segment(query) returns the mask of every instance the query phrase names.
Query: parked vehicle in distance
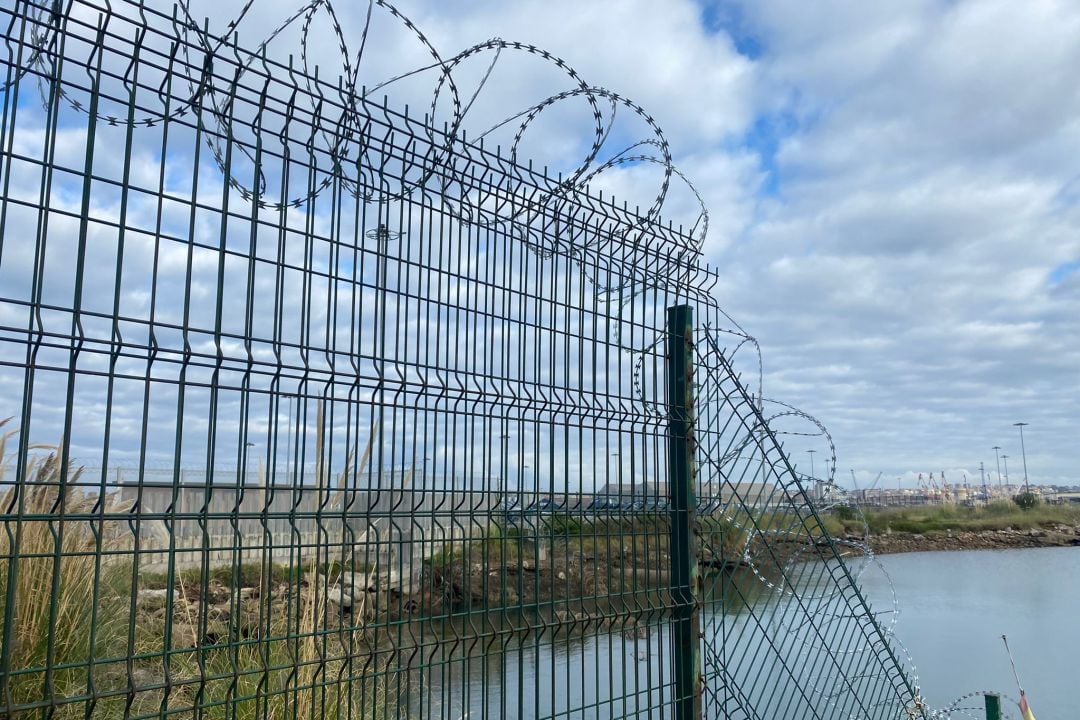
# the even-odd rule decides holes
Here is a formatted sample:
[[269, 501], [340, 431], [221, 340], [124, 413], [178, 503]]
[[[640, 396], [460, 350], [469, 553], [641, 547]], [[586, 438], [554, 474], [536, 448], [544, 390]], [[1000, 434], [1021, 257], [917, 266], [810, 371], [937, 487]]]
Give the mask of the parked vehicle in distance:
[[591, 513], [605, 514], [615, 512], [617, 512], [621, 505], [620, 501], [617, 497], [601, 496], [596, 496], [586, 509]]
[[724, 501], [717, 499], [711, 499], [703, 502], [699, 500], [696, 510], [698, 515], [714, 515], [722, 513], [726, 503]]
[[563, 509], [562, 504], [550, 498], [545, 497], [535, 501], [525, 508], [524, 514], [534, 514], [538, 515], [553, 514]]
[[654, 497], [646, 500], [644, 504], [644, 512], [654, 514], [667, 513], [670, 509], [670, 504], [667, 498], [658, 498]]
[[630, 514], [648, 514], [667, 513], [670, 508], [668, 498], [648, 497], [629, 498], [614, 496], [599, 496], [587, 507], [587, 512], [596, 515], [609, 517]]
[[501, 508], [501, 513], [504, 519], [504, 521], [510, 524], [514, 524], [520, 516], [520, 510], [518, 508], [519, 502], [517, 498], [509, 498], [502, 503]]
[[524, 521], [530, 518], [548, 516], [553, 515], [563, 510], [563, 504], [548, 497], [543, 497], [534, 501], [521, 510], [510, 510], [505, 513], [506, 521], [511, 524], [516, 524]]

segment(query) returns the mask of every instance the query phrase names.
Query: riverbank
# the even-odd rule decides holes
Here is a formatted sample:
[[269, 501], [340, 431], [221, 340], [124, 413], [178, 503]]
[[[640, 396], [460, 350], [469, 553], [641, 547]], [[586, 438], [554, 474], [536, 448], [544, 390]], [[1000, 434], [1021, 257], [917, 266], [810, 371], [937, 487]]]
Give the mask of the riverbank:
[[870, 546], [876, 554], [887, 554], [928, 551], [949, 551], [1080, 546], [1080, 526], [1059, 525], [1050, 528], [1010, 529], [953, 532], [949, 530], [924, 533], [894, 532], [870, 536]]
[[928, 506], [865, 512], [865, 526], [863, 520], [852, 516], [841, 519], [834, 516], [827, 520], [831, 533], [838, 537], [861, 538], [868, 529], [872, 549], [879, 554], [942, 550], [967, 550], [1080, 546], [1080, 509], [1074, 507], [1041, 505], [1025, 510], [1010, 502], [998, 502], [986, 507]]

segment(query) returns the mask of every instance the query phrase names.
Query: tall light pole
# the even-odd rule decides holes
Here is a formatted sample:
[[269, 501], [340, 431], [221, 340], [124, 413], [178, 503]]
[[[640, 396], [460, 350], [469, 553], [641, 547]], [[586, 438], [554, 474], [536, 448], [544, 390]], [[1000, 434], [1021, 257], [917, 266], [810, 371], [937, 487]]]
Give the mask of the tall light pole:
[[501, 456], [499, 501], [504, 506], [506, 502], [505, 494], [506, 490], [506, 475], [508, 471], [508, 448], [509, 434], [500, 434], [502, 458]]
[[[292, 439], [293, 433], [293, 402], [294, 396], [291, 395], [288, 397], [289, 403], [287, 430], [286, 468], [285, 469], [286, 480], [291, 482]], [[275, 474], [275, 484], [276, 482], [276, 472]]]
[[995, 450], [995, 455], [997, 467], [998, 482], [999, 490], [1000, 490], [1002, 483], [1001, 466], [999, 454], [1001, 447], [996, 445], [991, 448]]
[[813, 449], [810, 449], [806, 451], [810, 456], [811, 466], [811, 480], [816, 480], [816, 477], [814, 469], [814, 455], [817, 451]]
[[[621, 505], [623, 501], [623, 483], [622, 468], [620, 460], [620, 452], [616, 451], [610, 453], [611, 462], [613, 462], [617, 465], [615, 472], [616, 482], [618, 490], [617, 493], [618, 501]], [[631, 498], [633, 495], [633, 488], [631, 485], [630, 492]], [[610, 473], [610, 463], [608, 472]]]
[[1005, 485], [1008, 487], [1010, 484], [1008, 474], [1007, 459], [1009, 456], [1005, 454], [1001, 456], [1004, 463], [1004, 471]]
[[385, 224], [380, 222], [376, 228], [365, 233], [366, 237], [377, 241], [376, 297], [374, 339], [376, 344], [374, 355], [378, 380], [376, 400], [377, 406], [377, 438], [376, 443], [377, 465], [380, 469], [380, 483], [381, 481], [381, 469], [384, 461], [383, 446], [385, 411], [386, 359], [387, 311], [387, 265], [389, 241], [400, 239], [402, 232], [391, 232]]
[[984, 463], [980, 460], [980, 471], [982, 486], [984, 503], [989, 503], [989, 495], [986, 483], [984, 468]]
[[1026, 451], [1024, 445], [1023, 427], [1028, 425], [1030, 423], [1022, 422], [1018, 422], [1013, 424], [1019, 428], [1022, 452], [1024, 475], [1025, 493], [1030, 493], [1027, 468], [1026, 465]]
[[251, 448], [255, 447], [255, 443], [249, 441], [245, 443], [244, 460], [244, 465], [243, 478], [240, 484], [247, 487], [247, 482], [249, 470], [249, 465], [250, 461], [249, 457]]

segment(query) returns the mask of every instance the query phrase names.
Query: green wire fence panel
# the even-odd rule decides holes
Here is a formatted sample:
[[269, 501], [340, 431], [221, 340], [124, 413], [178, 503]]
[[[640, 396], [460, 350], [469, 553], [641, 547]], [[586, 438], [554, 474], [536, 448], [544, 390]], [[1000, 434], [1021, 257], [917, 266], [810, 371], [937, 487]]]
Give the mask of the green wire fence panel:
[[[891, 644], [895, 608], [889, 608], [887, 621], [881, 623], [859, 591], [856, 578], [869, 567], [879, 569], [872, 555], [863, 555], [865, 540], [831, 539], [817, 508], [832, 504], [826, 492], [806, 490], [777, 441], [777, 432], [762, 412], [765, 401], [753, 400], [738, 382], [713, 330], [706, 328], [698, 350], [700, 366], [706, 374], [697, 404], [704, 494], [722, 498], [698, 519], [703, 560], [734, 569], [707, 575], [704, 593], [704, 641], [706, 705], [710, 717], [757, 718], [875, 718], [922, 717], [916, 694]], [[850, 565], [843, 557], [858, 551]]]
[[[0, 151], [0, 624], [0, 713], [7, 717], [436, 718], [905, 718], [917, 699], [883, 625], [859, 593], [856, 576], [866, 561], [845, 563], [778, 443], [760, 394], [748, 395], [731, 365], [744, 342], [709, 293], [720, 277], [700, 263], [707, 218], [651, 117], [625, 97], [585, 84], [565, 63], [534, 47], [493, 40], [446, 59], [395, 9], [382, 1], [361, 7], [362, 30], [350, 34], [326, 0], [274, 20], [248, 2], [227, 22], [202, 20], [190, 5], [16, 0], [2, 7]], [[483, 92], [498, 59], [512, 53], [556, 71], [571, 87], [494, 125]], [[562, 174], [536, 171], [524, 158], [533, 131], [537, 153], [566, 139], [537, 121], [557, 101], [577, 102], [596, 123], [579, 164]], [[641, 209], [600, 193], [606, 181], [650, 174], [658, 188]], [[617, 110], [649, 138], [611, 152]], [[659, 221], [664, 201], [675, 194], [695, 213], [682, 228]], [[393, 28], [411, 43], [412, 70], [392, 69], [405, 44], [387, 41]], [[667, 308], [684, 308], [681, 330], [668, 332]]]

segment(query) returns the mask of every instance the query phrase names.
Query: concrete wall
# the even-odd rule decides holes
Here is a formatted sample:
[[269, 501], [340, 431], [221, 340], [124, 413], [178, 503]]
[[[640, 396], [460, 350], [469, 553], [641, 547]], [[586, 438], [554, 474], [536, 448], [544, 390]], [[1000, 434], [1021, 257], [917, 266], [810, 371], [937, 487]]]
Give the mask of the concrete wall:
[[[175, 566], [179, 568], [261, 562], [267, 558], [276, 563], [343, 560], [371, 566], [418, 565], [422, 559], [442, 550], [447, 543], [482, 536], [500, 511], [501, 500], [496, 493], [453, 490], [395, 489], [378, 490], [328, 489], [312, 486], [238, 486], [232, 477], [226, 483], [177, 485], [144, 481], [142, 485], [120, 484], [112, 497], [126, 510], [116, 540], [120, 549], [134, 551], [137, 533], [140, 567], [154, 571], [166, 568], [170, 547], [176, 556]], [[385, 484], [390, 487], [394, 478], [387, 478]]]

